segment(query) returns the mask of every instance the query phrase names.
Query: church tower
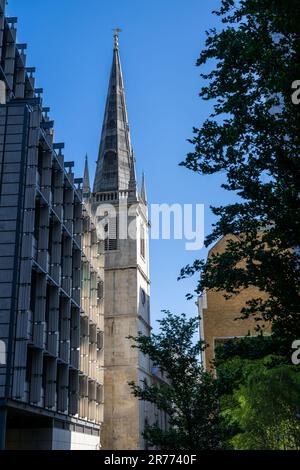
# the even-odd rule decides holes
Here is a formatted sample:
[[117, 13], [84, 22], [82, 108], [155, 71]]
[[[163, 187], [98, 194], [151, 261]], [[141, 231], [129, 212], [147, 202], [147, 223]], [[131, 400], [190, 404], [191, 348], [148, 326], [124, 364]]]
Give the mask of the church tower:
[[[105, 276], [104, 299], [105, 322], [104, 411], [104, 420], [102, 444], [104, 449], [141, 449], [145, 447], [142, 435], [145, 424], [150, 418], [148, 405], [140, 401], [132, 395], [128, 382], [142, 383], [145, 379], [151, 383], [151, 372], [150, 361], [137, 350], [131, 347], [133, 343], [128, 337], [137, 336], [138, 332], [150, 335], [150, 294], [148, 236], [149, 225], [145, 182], [144, 175], [140, 194], [138, 190], [135, 168], [135, 158], [132, 150], [118, 42], [118, 29], [114, 37], [113, 60], [96, 172], [93, 190], [91, 197], [92, 211], [103, 227], [105, 258]], [[86, 186], [88, 192], [88, 180], [86, 176]]]

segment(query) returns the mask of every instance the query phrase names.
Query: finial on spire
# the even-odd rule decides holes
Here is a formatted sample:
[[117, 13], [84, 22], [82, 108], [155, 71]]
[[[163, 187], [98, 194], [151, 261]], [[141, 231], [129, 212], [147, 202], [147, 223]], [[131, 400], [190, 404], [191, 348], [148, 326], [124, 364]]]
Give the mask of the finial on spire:
[[114, 46], [117, 51], [119, 47], [119, 33], [122, 32], [122, 29], [118, 28], [114, 28], [113, 30], [115, 34], [114, 35]]

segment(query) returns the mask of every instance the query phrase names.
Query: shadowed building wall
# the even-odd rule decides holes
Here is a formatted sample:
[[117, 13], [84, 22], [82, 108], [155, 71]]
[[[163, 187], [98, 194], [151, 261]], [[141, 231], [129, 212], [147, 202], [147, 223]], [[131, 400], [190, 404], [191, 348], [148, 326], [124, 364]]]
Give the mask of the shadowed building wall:
[[[208, 290], [203, 296], [198, 299], [198, 305], [200, 320], [200, 336], [209, 346], [202, 354], [204, 366], [209, 370], [213, 370], [213, 366], [212, 362], [214, 358], [215, 348], [219, 342], [223, 342], [230, 338], [241, 337], [258, 334], [256, 328], [258, 324], [265, 325], [265, 329], [266, 333], [270, 332], [270, 327], [263, 322], [257, 322], [253, 317], [248, 319], [243, 320], [237, 318], [241, 317], [241, 309], [245, 306], [247, 301], [258, 297], [264, 298], [267, 295], [254, 287], [250, 287], [242, 290], [239, 294], [233, 296], [229, 300], [224, 297], [225, 291]], [[227, 240], [233, 237], [224, 237], [216, 243], [209, 252], [209, 258], [215, 254], [225, 252]]]

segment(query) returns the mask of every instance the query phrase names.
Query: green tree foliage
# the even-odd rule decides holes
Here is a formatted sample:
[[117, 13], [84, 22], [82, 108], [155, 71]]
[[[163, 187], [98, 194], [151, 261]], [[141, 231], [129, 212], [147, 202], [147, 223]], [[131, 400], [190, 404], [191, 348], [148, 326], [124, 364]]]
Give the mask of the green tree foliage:
[[151, 403], [168, 415], [168, 429], [162, 431], [156, 423], [149, 423], [145, 430], [144, 436], [150, 445], [166, 450], [189, 450], [218, 449], [224, 446], [222, 420], [219, 415], [219, 400], [217, 382], [209, 373], [204, 372], [199, 360], [199, 356], [204, 346], [202, 342], [194, 342], [194, 337], [198, 330], [198, 318], [187, 319], [185, 315], [174, 316], [169, 312], [165, 312], [164, 318], [159, 321], [160, 329], [158, 334], [153, 334], [149, 337], [141, 334], [135, 338], [131, 338], [134, 342], [133, 346], [150, 358], [154, 366], [159, 368], [166, 379], [157, 383], [145, 383], [141, 386], [134, 383], [130, 383], [134, 395], [140, 399]]
[[293, 104], [291, 99], [293, 82], [300, 79], [300, 10], [298, 0], [223, 0], [217, 14], [224, 24], [221, 30], [212, 29], [207, 34], [206, 45], [196, 65], [207, 67], [211, 58], [214, 64], [211, 71], [200, 76], [206, 81], [200, 92], [200, 98], [213, 101], [213, 112], [200, 128], [194, 128], [194, 138], [190, 141], [194, 146], [194, 150], [181, 165], [201, 174], [225, 173], [223, 188], [237, 194], [237, 203], [211, 208], [218, 219], [206, 242], [207, 246], [222, 236], [232, 234], [236, 236], [227, 244], [226, 252], [214, 256], [206, 262], [200, 260], [182, 270], [181, 277], [189, 276], [200, 271], [202, 276], [196, 292], [212, 288], [225, 291], [232, 295], [249, 286], [255, 286], [264, 294], [250, 300], [241, 313], [245, 318], [251, 315], [272, 321], [274, 334], [287, 340], [287, 344], [291, 344], [291, 340], [300, 336], [300, 287], [299, 250], [290, 249], [300, 246], [300, 105]]
[[232, 439], [232, 443], [235, 449], [244, 450], [277, 450], [300, 450], [300, 424], [297, 418], [300, 408], [300, 377], [293, 366], [281, 366], [270, 369], [257, 362], [251, 365], [251, 371], [248, 376], [245, 384], [235, 391], [233, 396], [236, 406], [223, 412], [232, 420], [232, 424], [239, 424], [240, 430]]
[[300, 449], [300, 423], [299, 419], [300, 407], [300, 376], [298, 367], [282, 363], [283, 358], [274, 354], [269, 354], [274, 347], [274, 339], [270, 337], [259, 337], [231, 340], [216, 351], [216, 361], [219, 389], [221, 396], [221, 414], [225, 420], [231, 445], [238, 450], [279, 450]]

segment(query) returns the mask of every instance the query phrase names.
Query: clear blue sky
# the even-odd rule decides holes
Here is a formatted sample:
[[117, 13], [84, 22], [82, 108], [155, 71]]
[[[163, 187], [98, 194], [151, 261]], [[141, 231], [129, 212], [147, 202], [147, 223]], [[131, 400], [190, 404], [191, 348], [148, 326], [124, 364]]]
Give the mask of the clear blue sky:
[[[219, 189], [220, 177], [212, 176], [200, 176], [177, 165], [193, 147], [186, 140], [192, 136], [192, 126], [199, 126], [209, 114], [210, 105], [200, 100], [198, 93], [201, 87], [200, 70], [194, 65], [204, 44], [205, 30], [216, 25], [218, 18], [210, 12], [220, 4], [218, 0], [9, 0], [7, 13], [11, 16], [18, 16], [18, 41], [28, 43], [28, 66], [37, 66], [37, 87], [44, 87], [44, 104], [51, 107], [51, 116], [55, 121], [55, 141], [66, 143], [65, 158], [76, 162], [76, 176], [82, 176], [85, 153], [89, 154], [91, 175], [94, 175], [112, 57], [112, 28], [120, 26], [123, 30], [120, 40], [120, 47], [133, 145], [136, 154], [139, 179], [143, 168], [146, 174], [149, 202], [154, 203], [205, 203], [206, 234], [213, 220], [208, 206], [221, 204], [228, 195]], [[192, 315], [196, 313], [194, 302], [185, 300], [185, 294], [194, 290], [196, 279], [177, 282], [177, 277], [181, 267], [191, 262], [197, 257], [206, 257], [206, 249], [199, 252], [186, 252], [183, 241], [151, 241], [152, 315], [153, 322], [159, 317], [161, 309], [169, 309], [176, 313], [185, 312]]]

